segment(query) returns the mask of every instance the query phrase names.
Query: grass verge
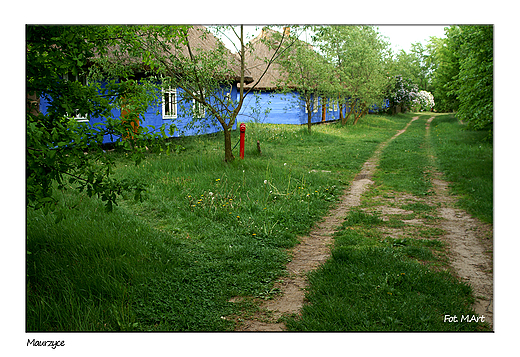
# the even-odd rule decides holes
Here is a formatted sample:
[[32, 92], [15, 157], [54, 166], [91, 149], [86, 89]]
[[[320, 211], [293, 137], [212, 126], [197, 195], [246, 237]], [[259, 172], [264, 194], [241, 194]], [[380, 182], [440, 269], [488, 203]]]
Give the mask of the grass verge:
[[438, 160], [439, 169], [443, 172], [447, 181], [451, 182], [450, 187], [454, 194], [460, 195], [459, 206], [471, 214], [488, 223], [493, 223], [493, 143], [489, 141], [488, 133], [469, 130], [466, 125], [460, 124], [452, 114], [436, 116], [431, 125], [431, 142]]
[[[239, 313], [244, 307], [229, 301], [236, 296], [266, 297], [271, 291], [274, 283], [283, 274], [288, 257], [287, 250], [298, 242], [298, 236], [304, 234], [326, 213], [346, 184], [353, 178], [381, 141], [385, 140], [409, 120], [407, 116], [387, 117], [370, 115], [357, 125], [344, 127], [336, 124], [314, 126], [312, 135], [303, 128], [292, 126], [247, 124], [246, 158], [227, 165], [222, 162], [222, 134], [181, 139], [174, 144], [180, 149], [170, 153], [151, 154], [137, 167], [123, 155], [112, 153], [118, 161], [117, 176], [140, 179], [148, 184], [144, 202], [133, 202], [130, 197], [124, 198], [111, 214], [106, 214], [101, 204], [81, 193], [63, 192], [59, 209], [67, 217], [56, 225], [53, 216], [27, 210], [27, 331], [215, 331], [232, 330], [235, 325], [224, 317]], [[261, 142], [262, 155], [256, 151], [257, 139]]]

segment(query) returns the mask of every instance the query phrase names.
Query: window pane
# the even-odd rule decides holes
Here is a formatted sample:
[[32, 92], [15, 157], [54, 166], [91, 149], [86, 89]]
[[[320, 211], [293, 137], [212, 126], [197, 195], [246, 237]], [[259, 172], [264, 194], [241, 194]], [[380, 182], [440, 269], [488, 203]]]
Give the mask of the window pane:
[[171, 103], [170, 101], [171, 108], [170, 113], [171, 111], [171, 115], [176, 115], [176, 92], [174, 91], [175, 92], [171, 92]]
[[166, 112], [163, 114], [167, 116], [170, 115], [170, 95], [167, 91], [164, 95], [164, 111]]
[[168, 90], [164, 89], [163, 92], [163, 118], [165, 119], [174, 118], [177, 116], [176, 107], [177, 106], [176, 99], [176, 89], [172, 89], [169, 86]]

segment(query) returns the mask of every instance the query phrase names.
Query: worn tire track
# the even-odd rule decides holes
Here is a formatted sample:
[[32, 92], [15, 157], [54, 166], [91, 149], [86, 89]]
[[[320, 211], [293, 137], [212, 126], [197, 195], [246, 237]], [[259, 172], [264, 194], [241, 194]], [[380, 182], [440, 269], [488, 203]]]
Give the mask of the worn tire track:
[[[237, 326], [237, 331], [285, 331], [285, 324], [276, 322], [282, 315], [298, 314], [305, 301], [306, 274], [326, 261], [330, 255], [330, 247], [333, 235], [338, 226], [343, 222], [350, 208], [360, 205], [362, 195], [373, 182], [371, 178], [377, 166], [382, 152], [389, 143], [407, 130], [410, 124], [419, 117], [413, 117], [406, 126], [392, 137], [379, 145], [371, 157], [364, 164], [361, 171], [357, 174], [350, 186], [339, 199], [339, 204], [306, 236], [300, 238], [300, 243], [292, 250], [292, 259], [287, 265], [288, 276], [280, 283], [276, 283], [275, 288], [281, 289], [281, 293], [272, 300], [262, 302], [260, 308], [266, 313], [257, 315], [255, 319], [246, 320]], [[237, 301], [240, 299], [236, 298], [230, 301]]]
[[[435, 169], [432, 169], [432, 182], [434, 191], [436, 195], [435, 201], [441, 205], [438, 211], [439, 215], [443, 219], [439, 225], [447, 233], [444, 238], [449, 247], [450, 264], [453, 268], [457, 276], [471, 285], [476, 299], [473, 307], [478, 315], [485, 316], [485, 320], [493, 327], [493, 260], [491, 255], [487, 253], [493, 250], [492, 241], [485, 240], [485, 236], [492, 234], [491, 225], [482, 223], [477, 219], [473, 218], [464, 210], [454, 208], [457, 199], [449, 194], [449, 183], [442, 179], [442, 174]], [[430, 117], [426, 124], [426, 138], [429, 143], [430, 125], [435, 117]], [[430, 160], [436, 160], [430, 148]]]

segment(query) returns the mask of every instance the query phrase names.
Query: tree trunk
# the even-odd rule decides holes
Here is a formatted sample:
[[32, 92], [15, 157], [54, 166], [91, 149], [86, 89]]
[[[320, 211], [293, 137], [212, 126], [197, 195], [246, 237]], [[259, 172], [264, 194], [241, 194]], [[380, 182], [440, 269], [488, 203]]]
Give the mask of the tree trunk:
[[308, 130], [309, 134], [311, 132], [312, 120], [312, 112], [310, 102], [311, 104], [311, 98], [306, 96], [305, 101], [306, 102], [308, 122], [307, 121]]
[[368, 107], [367, 107], [364, 109], [360, 110], [360, 112], [355, 119], [353, 125], [356, 125], [359, 119], [363, 116], [368, 112]]
[[231, 133], [228, 126], [223, 125], [224, 136], [225, 140], [225, 160], [226, 162], [230, 162], [234, 161], [234, 157], [232, 151], [231, 137]]
[[342, 120], [342, 124], [346, 124], [352, 112], [352, 108], [347, 104], [346, 108], [347, 114], [343, 121]]
[[346, 124], [344, 123], [343, 108], [343, 104], [339, 104], [339, 118], [342, 124]]
[[359, 115], [355, 116], [355, 118], [353, 124], [354, 125], [356, 125], [359, 119], [362, 115], [362, 111]]

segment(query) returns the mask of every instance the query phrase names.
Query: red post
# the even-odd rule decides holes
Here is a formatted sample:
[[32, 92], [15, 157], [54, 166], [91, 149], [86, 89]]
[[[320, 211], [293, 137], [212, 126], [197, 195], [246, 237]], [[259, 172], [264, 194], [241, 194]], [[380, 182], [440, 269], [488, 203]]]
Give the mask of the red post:
[[239, 154], [241, 159], [244, 159], [244, 149], [245, 133], [246, 127], [244, 123], [241, 123], [240, 126], [240, 152]]

